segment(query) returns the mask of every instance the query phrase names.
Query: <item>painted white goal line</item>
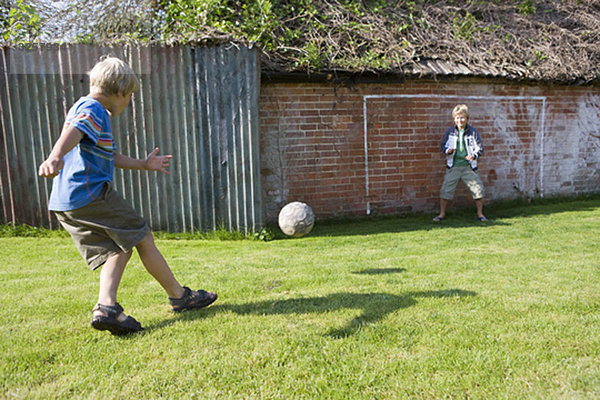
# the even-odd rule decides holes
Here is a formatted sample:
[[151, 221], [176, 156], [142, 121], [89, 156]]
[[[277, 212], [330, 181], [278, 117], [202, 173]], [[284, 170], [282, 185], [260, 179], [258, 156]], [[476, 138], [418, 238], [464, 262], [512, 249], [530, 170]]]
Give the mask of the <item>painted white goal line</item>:
[[363, 95], [363, 102], [364, 137], [365, 171], [365, 183], [367, 203], [366, 206], [366, 214], [370, 215], [371, 212], [369, 184], [368, 140], [367, 117], [367, 103], [369, 99], [402, 98], [421, 98], [444, 99], [452, 98], [470, 100], [493, 100], [491, 101], [514, 100], [541, 101], [541, 121], [540, 160], [539, 183], [540, 196], [543, 196], [543, 176], [544, 154], [544, 140], [545, 122], [546, 96], [472, 96], [450, 95], [414, 94], [404, 94], [402, 95]]

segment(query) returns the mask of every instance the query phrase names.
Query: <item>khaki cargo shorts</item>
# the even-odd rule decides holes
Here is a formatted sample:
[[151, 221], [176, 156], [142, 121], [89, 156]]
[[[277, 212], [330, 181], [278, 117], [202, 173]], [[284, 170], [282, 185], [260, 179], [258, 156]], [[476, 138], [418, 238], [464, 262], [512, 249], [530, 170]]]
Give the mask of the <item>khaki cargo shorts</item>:
[[462, 180], [465, 184], [470, 193], [475, 200], [483, 198], [485, 195], [484, 187], [479, 175], [479, 171], [475, 171], [468, 165], [463, 166], [454, 166], [446, 170], [443, 183], [440, 192], [440, 198], [447, 200], [452, 200], [454, 196], [454, 193], [459, 181]]
[[68, 231], [80, 253], [90, 268], [95, 269], [103, 265], [109, 257], [122, 252], [128, 252], [140, 242], [150, 230], [145, 220], [137, 214], [130, 204], [115, 191], [110, 184], [106, 183], [98, 198], [88, 205], [74, 210], [54, 212], [57, 218], [66, 231]]

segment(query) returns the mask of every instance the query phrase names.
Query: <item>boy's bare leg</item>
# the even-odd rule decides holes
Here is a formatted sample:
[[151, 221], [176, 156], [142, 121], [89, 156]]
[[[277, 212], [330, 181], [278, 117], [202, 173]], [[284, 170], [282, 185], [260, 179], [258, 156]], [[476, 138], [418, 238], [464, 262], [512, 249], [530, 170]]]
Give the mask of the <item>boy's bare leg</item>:
[[117, 302], [117, 291], [127, 263], [131, 257], [132, 251], [122, 252], [111, 257], [107, 260], [102, 268], [100, 275], [100, 283], [99, 304], [93, 310], [93, 317], [91, 323], [92, 327], [98, 330], [107, 330], [116, 335], [126, 334], [136, 332], [143, 330], [141, 324], [134, 319], [123, 313], [123, 310]]
[[483, 218], [484, 216], [482, 211], [483, 207], [483, 199], [481, 198], [475, 200], [477, 210], [477, 214], [478, 218]]
[[[108, 306], [114, 306], [117, 302], [117, 291], [123, 275], [125, 267], [131, 256], [132, 252], [131, 251], [127, 253], [123, 252], [110, 257], [103, 266], [100, 273], [100, 285], [98, 303]], [[99, 310], [94, 311], [94, 315], [105, 315], [105, 313]]]
[[143, 264], [147, 270], [159, 283], [167, 293], [168, 297], [173, 298], [180, 298], [184, 295], [185, 291], [176, 279], [166, 261], [156, 246], [154, 240], [152, 232], [149, 232], [136, 246], [138, 253]]
[[444, 218], [445, 216], [448, 200], [444, 199], [440, 199], [440, 213], [438, 214], [438, 218]]

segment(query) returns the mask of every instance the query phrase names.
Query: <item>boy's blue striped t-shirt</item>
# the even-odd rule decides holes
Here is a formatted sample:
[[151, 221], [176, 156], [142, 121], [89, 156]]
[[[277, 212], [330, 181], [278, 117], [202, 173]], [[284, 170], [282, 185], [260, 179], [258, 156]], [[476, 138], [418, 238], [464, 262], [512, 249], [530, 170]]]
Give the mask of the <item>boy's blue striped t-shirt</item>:
[[64, 156], [64, 167], [54, 179], [49, 202], [49, 209], [53, 211], [67, 211], [82, 207], [90, 203], [98, 197], [105, 183], [113, 181], [115, 143], [113, 139], [108, 112], [97, 100], [89, 97], [82, 97], [73, 105], [69, 111], [63, 127], [63, 131], [69, 127], [75, 127], [84, 134], [80, 143]]

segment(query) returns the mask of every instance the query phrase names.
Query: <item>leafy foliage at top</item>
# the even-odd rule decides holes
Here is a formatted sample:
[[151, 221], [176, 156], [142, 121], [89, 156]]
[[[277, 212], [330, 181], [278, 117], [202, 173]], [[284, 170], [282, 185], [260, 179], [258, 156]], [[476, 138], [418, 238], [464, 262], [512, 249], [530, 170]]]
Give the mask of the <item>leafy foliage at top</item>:
[[[600, 3], [594, 0], [396, 0], [208, 0], [74, 0], [60, 15], [59, 19], [79, 28], [77, 35], [71, 37], [78, 41], [109, 42], [128, 40], [173, 43], [236, 41], [255, 44], [263, 50], [263, 68], [278, 71], [348, 71], [401, 72], [426, 60], [442, 60], [455, 65], [460, 64], [484, 71], [493, 68], [498, 74], [516, 78], [589, 82], [600, 78]], [[56, 33], [51, 37], [65, 37]], [[52, 13], [46, 13], [48, 21]]]
[[16, 0], [11, 3], [7, 0], [0, 0], [0, 26], [2, 29], [2, 34], [0, 38], [3, 42], [10, 43], [26, 43], [31, 41], [40, 35], [41, 19], [35, 7], [21, 0]]
[[500, 74], [510, 77], [567, 81], [581, 80], [588, 81], [600, 78], [600, 3], [594, 0], [493, 0], [487, 1], [465, 0], [321, 0], [259, 0], [237, 1], [199, 0], [161, 0], [155, 7], [161, 19], [157, 39], [168, 42], [182, 42], [212, 38], [231, 39], [258, 43], [264, 51], [263, 63], [266, 68], [281, 71], [303, 70], [318, 71], [345, 70], [349, 71], [400, 72], [427, 59], [435, 59], [469, 66], [477, 70], [488, 70], [491, 66]]

